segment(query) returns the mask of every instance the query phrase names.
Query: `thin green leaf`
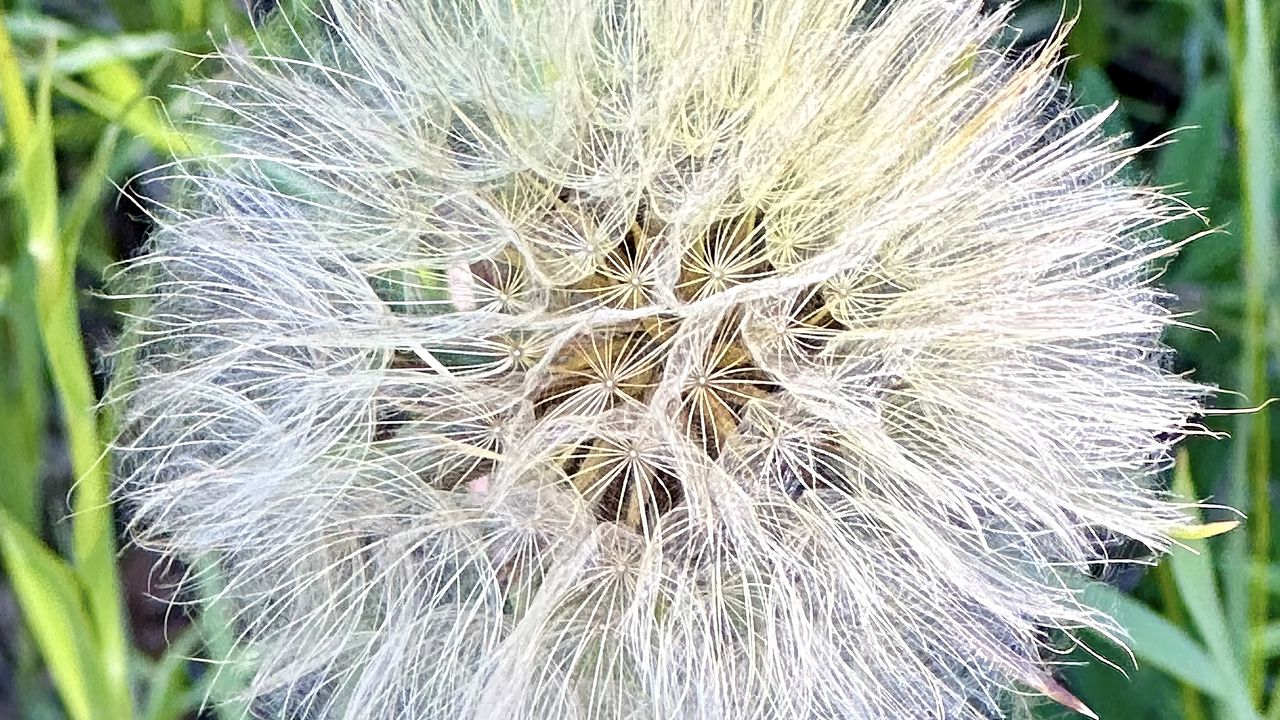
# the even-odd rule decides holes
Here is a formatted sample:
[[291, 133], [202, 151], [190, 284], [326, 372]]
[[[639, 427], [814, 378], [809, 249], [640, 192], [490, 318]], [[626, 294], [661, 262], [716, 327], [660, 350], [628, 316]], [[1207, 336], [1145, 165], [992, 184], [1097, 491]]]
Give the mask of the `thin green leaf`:
[[1181, 629], [1142, 603], [1104, 584], [1094, 583], [1086, 587], [1082, 599], [1086, 604], [1107, 614], [1116, 620], [1129, 636], [1133, 652], [1142, 662], [1154, 667], [1212, 697], [1224, 700], [1225, 686], [1218, 669], [1204, 648]]
[[1069, 49], [1080, 65], [1095, 68], [1100, 68], [1105, 65], [1110, 53], [1110, 44], [1108, 38], [1108, 10], [1113, 0], [1079, 0], [1078, 13], [1068, 39]]
[[[1154, 575], [1163, 606], [1163, 614], [1171, 623], [1181, 628], [1187, 627], [1188, 623], [1185, 610], [1173, 579], [1168, 563], [1164, 563], [1155, 569]], [[1203, 697], [1195, 688], [1186, 683], [1179, 683], [1180, 704], [1185, 720], [1207, 720], [1208, 716]]]
[[1112, 109], [1111, 115], [1104, 121], [1103, 128], [1109, 135], [1126, 135], [1130, 133], [1129, 121], [1125, 114], [1123, 106], [1118, 104], [1118, 94], [1105, 72], [1095, 66], [1085, 66], [1077, 73], [1073, 88], [1082, 105], [1095, 107], [1100, 111]]
[[4, 291], [0, 295], [0, 357], [5, 371], [0, 378], [0, 456], [5, 464], [0, 481], [0, 508], [4, 508], [25, 528], [33, 531], [37, 528], [41, 462], [47, 409], [43, 368], [34, 303], [34, 269], [29, 259], [11, 246], [2, 250], [12, 262], [0, 267], [5, 281]]
[[132, 717], [119, 580], [115, 557], [115, 532], [108, 500], [108, 479], [102, 462], [103, 450], [97, 430], [96, 400], [80, 330], [77, 299], [73, 281], [74, 257], [66, 257], [58, 230], [58, 190], [52, 138], [51, 97], [53, 43], [42, 67], [31, 124], [20, 155], [18, 193], [25, 220], [27, 254], [34, 264], [36, 306], [44, 355], [61, 409], [61, 415], [76, 484], [73, 495], [74, 524], [72, 529], [74, 567], [86, 595], [88, 613], [98, 642], [97, 665], [109, 680], [102, 694], [95, 697], [95, 704], [114, 718]]
[[193, 154], [200, 147], [197, 140], [171, 127], [146, 97], [142, 84], [130, 70], [112, 65], [94, 71], [88, 76], [97, 89], [92, 89], [66, 78], [59, 78], [54, 82], [58, 92], [112, 123], [118, 123], [131, 132], [147, 140], [156, 149], [167, 155], [183, 156]]
[[10, 20], [7, 16], [0, 16], [0, 105], [4, 109], [6, 134], [14, 147], [13, 152], [17, 158], [21, 158], [27, 151], [33, 131], [33, 123], [32, 112], [22, 79], [21, 69], [9, 36], [8, 27]]
[[64, 252], [69, 259], [77, 256], [81, 239], [85, 226], [93, 212], [98, 208], [107, 188], [112, 187], [107, 176], [108, 168], [118, 142], [120, 127], [113, 124], [104, 132], [94, 153], [93, 158], [80, 179], [79, 184], [66, 207], [60, 241]]
[[[1213, 77], [1193, 89], [1173, 124], [1177, 131], [1176, 141], [1160, 152], [1155, 179], [1159, 185], [1169, 187], [1193, 208], [1204, 209], [1210, 205], [1222, 174], [1224, 147], [1228, 132], [1229, 85], [1223, 78]], [[1183, 252], [1181, 262], [1185, 274], [1189, 265], [1205, 265], [1218, 253], [1217, 240], [1194, 243]], [[1167, 235], [1177, 241], [1205, 229], [1205, 223], [1196, 217], [1172, 223], [1167, 229]], [[1191, 272], [1192, 276], [1199, 277], [1204, 272]]]
[[0, 509], [0, 553], [27, 625], [40, 648], [67, 711], [74, 720], [108, 719], [113, 717], [101, 700], [108, 695], [109, 684], [96, 660], [98, 653], [91, 624], [82, 604], [76, 577], [63, 561], [32, 536], [12, 517]]
[[149, 694], [143, 716], [144, 720], [179, 720], [191, 713], [193, 708], [188, 693], [188, 666], [192, 655], [199, 643], [198, 629], [190, 626], [176, 641], [171, 643], [149, 674]]
[[247, 704], [237, 693], [249, 679], [244, 676], [245, 667], [240, 663], [239, 650], [233, 617], [233, 610], [223, 596], [225, 582], [217, 565], [210, 560], [202, 560], [195, 563], [196, 575], [199, 579], [199, 593], [203, 600], [198, 625], [201, 637], [205, 640], [213, 668], [205, 676], [201, 696], [213, 701], [219, 717], [225, 720], [238, 720], [246, 716], [249, 709]]
[[[1214, 559], [1207, 540], [1184, 541], [1186, 547], [1175, 549], [1168, 560], [1176, 586], [1186, 609], [1212, 657], [1212, 664], [1218, 671], [1219, 696], [1229, 717], [1235, 720], [1252, 720], [1257, 717], [1249, 691], [1242, 678], [1242, 669], [1238, 662], [1240, 655], [1233, 646], [1235, 636], [1229, 631], [1214, 572]], [[1179, 456], [1175, 467], [1173, 489], [1176, 494], [1186, 498], [1194, 497], [1194, 488], [1190, 475], [1190, 464], [1184, 450]], [[1193, 511], [1193, 522], [1200, 523], [1199, 513]]]
[[79, 74], [112, 64], [152, 58], [169, 52], [180, 44], [177, 37], [167, 31], [135, 34], [121, 34], [88, 38], [61, 51], [54, 68], [57, 73], [63, 75]]
[[1254, 651], [1263, 657], [1270, 659], [1280, 655], [1280, 622], [1272, 622], [1263, 627], [1253, 636]]
[[[5, 237], [6, 244], [0, 255], [4, 259], [5, 291], [0, 297], [0, 357], [4, 357], [8, 366], [0, 389], [6, 406], [0, 421], [0, 457], [5, 458], [7, 475], [0, 483], [0, 507], [5, 508], [27, 528], [35, 528], [42, 435], [45, 413], [41, 360], [39, 355], [33, 301], [34, 269], [26, 257], [21, 237]], [[34, 121], [8, 32], [11, 17], [0, 18], [0, 107], [3, 111], [5, 136], [16, 166], [21, 167], [31, 145]]]
[[81, 30], [71, 23], [43, 14], [27, 12], [11, 12], [6, 15], [5, 22], [11, 36], [19, 41], [38, 41], [50, 38], [62, 41], [74, 40], [82, 35]]

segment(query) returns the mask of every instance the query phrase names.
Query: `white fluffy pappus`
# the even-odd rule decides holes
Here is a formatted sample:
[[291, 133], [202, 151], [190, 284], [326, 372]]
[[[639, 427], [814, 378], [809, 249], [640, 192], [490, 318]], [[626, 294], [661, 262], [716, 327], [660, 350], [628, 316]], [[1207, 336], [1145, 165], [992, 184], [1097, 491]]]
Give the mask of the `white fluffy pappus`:
[[122, 342], [111, 400], [119, 410], [118, 485], [138, 540], [184, 558], [210, 558], [230, 607], [252, 715], [265, 718], [614, 720], [989, 719], [1021, 716], [1041, 692], [1071, 702], [1050, 677], [1078, 629], [1115, 630], [1108, 619], [1079, 602], [1079, 580], [1122, 540], [1162, 552], [1185, 517], [1157, 481], [1207, 390], [1165, 370], [1169, 299], [1152, 283], [1174, 249], [1157, 229], [1190, 211], [1159, 191], [1120, 178], [1135, 153], [1071, 105], [1059, 77], [1060, 37], [1026, 54], [1001, 44], [1008, 9], [986, 14], [977, 0], [329, 0], [321, 10], [270, 21], [261, 53], [225, 52], [217, 75], [194, 89], [217, 152], [171, 165], [172, 196], [146, 254], [125, 269], [122, 281], [139, 300]]

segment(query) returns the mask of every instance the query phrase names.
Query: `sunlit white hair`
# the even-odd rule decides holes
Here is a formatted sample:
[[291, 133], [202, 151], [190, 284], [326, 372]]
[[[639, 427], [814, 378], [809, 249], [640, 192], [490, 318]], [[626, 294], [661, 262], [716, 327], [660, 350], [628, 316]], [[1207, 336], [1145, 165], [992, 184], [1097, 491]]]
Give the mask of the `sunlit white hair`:
[[215, 152], [172, 166], [173, 195], [148, 252], [124, 273], [141, 299], [124, 339], [113, 396], [122, 417], [116, 464], [137, 537], [184, 558], [210, 558], [230, 603], [253, 714], [264, 717], [487, 719], [984, 719], [1020, 716], [1036, 694], [1070, 698], [1052, 680], [1052, 662], [1080, 628], [1110, 629], [1109, 620], [1079, 602], [1079, 579], [1121, 540], [1163, 550], [1183, 517], [1156, 482], [1205, 390], [1166, 369], [1167, 297], [1151, 283], [1172, 251], [1157, 228], [1185, 211], [1161, 192], [1119, 178], [1135, 153], [1100, 130], [1107, 113], [1079, 113], [1059, 80], [1060, 37], [1022, 54], [1003, 42], [1007, 9], [985, 14], [977, 0], [330, 0], [321, 8], [268, 22], [260, 55], [226, 52], [216, 77], [195, 89]]

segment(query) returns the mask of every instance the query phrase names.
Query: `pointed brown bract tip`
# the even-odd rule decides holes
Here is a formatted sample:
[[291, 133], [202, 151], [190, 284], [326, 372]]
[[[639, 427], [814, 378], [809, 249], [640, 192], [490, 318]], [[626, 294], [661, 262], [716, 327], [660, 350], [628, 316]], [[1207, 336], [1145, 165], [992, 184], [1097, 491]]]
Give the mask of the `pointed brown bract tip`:
[[1043, 677], [1032, 687], [1058, 704], [1092, 720], [1099, 720], [1098, 715], [1054, 679], [1050, 677]]

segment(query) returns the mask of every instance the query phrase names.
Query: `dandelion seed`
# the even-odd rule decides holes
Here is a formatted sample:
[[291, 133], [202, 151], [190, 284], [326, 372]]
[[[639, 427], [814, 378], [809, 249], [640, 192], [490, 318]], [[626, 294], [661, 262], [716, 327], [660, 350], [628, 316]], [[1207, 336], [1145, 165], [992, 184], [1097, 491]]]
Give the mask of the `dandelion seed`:
[[721, 0], [333, 1], [264, 32], [262, 55], [224, 54], [222, 73], [197, 88], [204, 125], [225, 152], [172, 166], [173, 197], [150, 247], [120, 280], [144, 298], [126, 333], [112, 396], [120, 411], [119, 482], [138, 539], [184, 557], [211, 558], [224, 584], [254, 714], [262, 717], [598, 719], [1017, 718], [1037, 694], [1089, 713], [1053, 676], [1052, 660], [1080, 629], [1117, 630], [1077, 598], [1078, 578], [1105, 561], [1101, 548], [1116, 538], [1162, 552], [1176, 538], [1201, 535], [1158, 486], [1175, 438], [1190, 432], [1207, 390], [1163, 369], [1167, 298], [1152, 282], [1171, 252], [1157, 228], [1189, 213], [1159, 191], [1119, 179], [1134, 153], [1069, 104], [1058, 76], [1061, 37], [1024, 56], [999, 44], [1007, 10], [985, 15], [977, 0]]

